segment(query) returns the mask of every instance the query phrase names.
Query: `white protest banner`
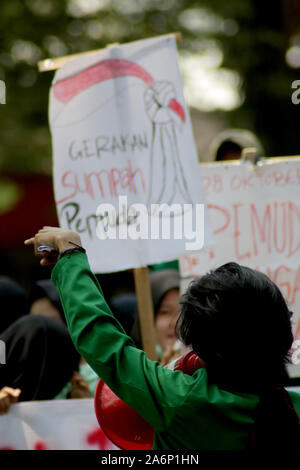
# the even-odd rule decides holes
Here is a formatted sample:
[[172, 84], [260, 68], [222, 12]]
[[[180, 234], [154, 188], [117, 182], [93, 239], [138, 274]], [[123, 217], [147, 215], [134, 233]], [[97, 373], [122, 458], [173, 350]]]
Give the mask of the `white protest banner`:
[[118, 448], [108, 439], [99, 426], [94, 411], [94, 399], [73, 399], [71, 400], [59, 400], [24, 402], [12, 405], [8, 413], [0, 416], [0, 450], [117, 450]]
[[175, 259], [187, 249], [194, 249], [211, 243], [212, 236], [203, 211], [204, 196], [198, 174], [198, 160], [189, 115], [185, 104], [177, 59], [176, 41], [174, 36], [170, 35], [107, 48], [67, 62], [56, 72], [50, 93], [49, 118], [52, 136], [54, 186], [57, 209], [60, 225], [78, 232], [88, 252], [92, 269], [96, 272], [112, 272]]
[[[278, 285], [294, 313], [293, 318], [294, 337], [297, 342], [300, 338], [300, 196], [300, 160], [297, 156], [288, 158], [273, 158], [264, 160], [255, 166], [248, 162], [235, 161], [231, 163], [222, 163], [200, 164], [199, 176], [203, 182], [210, 221], [214, 232], [216, 244], [213, 248], [204, 250], [200, 253], [186, 254], [181, 257], [180, 264], [182, 278], [199, 276], [229, 261], [234, 261], [264, 272]], [[288, 369], [291, 377], [300, 376], [300, 360]], [[189, 282], [187, 278], [183, 285], [183, 290]]]

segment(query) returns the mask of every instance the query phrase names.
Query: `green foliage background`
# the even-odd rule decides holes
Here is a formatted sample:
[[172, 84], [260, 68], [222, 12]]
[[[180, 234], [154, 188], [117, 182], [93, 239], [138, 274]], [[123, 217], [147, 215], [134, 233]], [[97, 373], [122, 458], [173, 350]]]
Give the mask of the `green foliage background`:
[[[126, 42], [181, 30], [183, 40], [178, 45], [180, 51], [186, 50], [200, 53], [205, 45], [204, 39], [214, 39], [223, 51], [224, 57], [222, 66], [238, 71], [242, 78], [243, 105], [229, 112], [214, 110], [215, 115], [222, 114], [229, 126], [253, 129], [263, 142], [267, 155], [300, 154], [298, 136], [300, 107], [291, 103], [291, 82], [300, 78], [300, 70], [287, 65], [285, 55], [292, 42], [300, 31], [300, 9], [298, 0], [263, 2], [256, 0], [150, 0], [0, 0], [0, 78], [6, 82], [6, 105], [0, 107], [0, 171], [9, 171], [47, 173], [51, 172], [51, 146], [47, 115], [49, 87], [54, 73], [38, 73], [37, 60], [104, 47], [111, 42]], [[181, 21], [183, 11], [200, 8], [209, 13], [216, 14], [238, 26], [236, 34], [226, 34], [210, 25], [200, 33]], [[84, 13], [79, 7], [84, 5], [89, 7], [89, 13]]]

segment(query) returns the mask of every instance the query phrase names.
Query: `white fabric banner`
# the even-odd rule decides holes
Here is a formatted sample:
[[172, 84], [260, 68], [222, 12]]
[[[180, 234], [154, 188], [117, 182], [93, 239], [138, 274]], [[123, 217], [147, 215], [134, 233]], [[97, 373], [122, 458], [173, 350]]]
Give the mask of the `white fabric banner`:
[[4, 415], [0, 416], [0, 450], [104, 450], [116, 450], [118, 449], [105, 435], [99, 426], [94, 411], [94, 399], [71, 399], [69, 400], [60, 400], [23, 402], [12, 405], [8, 413]]
[[[212, 244], [212, 237], [208, 223], [195, 207], [205, 202], [198, 170], [198, 161], [189, 114], [184, 99], [180, 74], [178, 66], [175, 36], [170, 35], [107, 48], [68, 62], [56, 74], [50, 91], [49, 120], [52, 134], [54, 190], [60, 226], [79, 232], [90, 259], [91, 268], [96, 272], [112, 272], [175, 259], [186, 250], [186, 243]], [[109, 216], [104, 204], [108, 204], [115, 210]], [[153, 208], [157, 205], [167, 204], [169, 208]]]
[[288, 369], [292, 378], [300, 376], [300, 219], [300, 157], [287, 157], [285, 158], [268, 158], [255, 167], [249, 162], [236, 161], [229, 163], [200, 164], [200, 171], [204, 187], [209, 216], [216, 242], [215, 247], [196, 253], [185, 254], [180, 261], [181, 276], [186, 279], [183, 283], [182, 290], [186, 287], [191, 277], [199, 276], [227, 262], [234, 261], [264, 272], [278, 285], [293, 311], [293, 324], [295, 340], [295, 347], [299, 352], [294, 355], [296, 363]]
[[[96, 419], [93, 407], [95, 401], [91, 399], [72, 400], [60, 400], [29, 402], [23, 402], [12, 405], [8, 413], [4, 415], [0, 416], [0, 450], [120, 450], [108, 439], [100, 428]], [[300, 387], [290, 387], [286, 389], [300, 393]]]

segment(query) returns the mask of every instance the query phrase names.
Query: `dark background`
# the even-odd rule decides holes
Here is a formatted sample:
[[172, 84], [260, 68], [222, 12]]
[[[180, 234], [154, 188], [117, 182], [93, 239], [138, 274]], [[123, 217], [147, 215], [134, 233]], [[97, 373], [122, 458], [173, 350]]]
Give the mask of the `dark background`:
[[[208, 109], [189, 102], [199, 159], [205, 161], [208, 141], [219, 130], [229, 127], [250, 129], [260, 138], [267, 156], [299, 155], [300, 106], [292, 103], [292, 82], [300, 79], [300, 1], [294, 0], [264, 2], [257, 0], [127, 0], [0, 0], [0, 78], [6, 83], [6, 104], [0, 106], [0, 274], [7, 274], [16, 278], [25, 286], [38, 277], [46, 278], [49, 273], [40, 269], [30, 250], [24, 250], [23, 241], [43, 225], [57, 225], [51, 178], [51, 141], [48, 124], [48, 93], [54, 72], [38, 73], [37, 60], [105, 47], [109, 43], [117, 42], [122, 43], [177, 31], [181, 31], [182, 39], [178, 44], [180, 56], [192, 52], [199, 61], [213, 46], [223, 53], [218, 69], [236, 72], [239, 78], [236, 89], [241, 101], [227, 110], [216, 102]], [[210, 92], [213, 97], [213, 87]]]

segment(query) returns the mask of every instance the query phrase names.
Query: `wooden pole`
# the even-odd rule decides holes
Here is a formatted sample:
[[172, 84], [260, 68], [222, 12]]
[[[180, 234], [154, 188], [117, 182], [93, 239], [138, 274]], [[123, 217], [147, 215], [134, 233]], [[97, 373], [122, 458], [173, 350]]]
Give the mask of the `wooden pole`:
[[[59, 69], [65, 63], [69, 61], [80, 57], [89, 55], [98, 52], [103, 49], [96, 49], [98, 50], [84, 51], [86, 52], [77, 53], [59, 57], [53, 58], [49, 58], [38, 62], [38, 67], [40, 72], [55, 70]], [[114, 44], [107, 45], [106, 48], [113, 47], [117, 45], [119, 45], [119, 43], [112, 43]]]
[[[98, 49], [94, 50], [88, 51], [54, 58], [49, 58], [38, 62], [38, 68], [40, 72], [55, 70], [59, 69], [63, 64], [71, 60], [98, 52], [103, 49]], [[177, 32], [159, 36], [162, 37], [174, 35], [177, 42], [181, 41], [182, 37], [180, 32]], [[104, 48], [112, 48], [121, 44], [117, 43], [113, 43], [108, 45]]]
[[154, 317], [152, 297], [151, 289], [150, 285], [148, 267], [142, 267], [133, 269], [134, 275], [135, 288], [137, 297], [138, 309], [143, 348], [148, 358], [153, 360], [157, 360], [157, 355], [155, 346], [156, 344], [156, 335], [154, 323]]

